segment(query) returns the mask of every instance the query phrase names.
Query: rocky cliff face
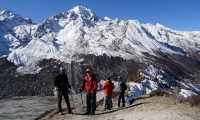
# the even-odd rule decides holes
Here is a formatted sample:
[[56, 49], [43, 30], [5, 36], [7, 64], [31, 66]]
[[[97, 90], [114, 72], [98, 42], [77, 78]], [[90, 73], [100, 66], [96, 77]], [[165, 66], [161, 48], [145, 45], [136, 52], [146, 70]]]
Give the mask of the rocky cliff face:
[[96, 75], [98, 80], [105, 80], [106, 76], [111, 76], [112, 80], [116, 80], [117, 75], [121, 75], [123, 76], [125, 80], [132, 80], [133, 76], [139, 69], [139, 63], [135, 62], [131, 60], [127, 61], [119, 57], [110, 57], [105, 55], [101, 56], [87, 55], [82, 55], [82, 61], [80, 62], [76, 62], [72, 61], [71, 64], [67, 63], [62, 63], [58, 61], [52, 59], [50, 60], [44, 60], [40, 61], [38, 65], [43, 69], [37, 74], [20, 74], [16, 72], [17, 66], [10, 62], [5, 59], [7, 58], [1, 58], [1, 63], [0, 67], [2, 68], [6, 66], [6, 69], [1, 69], [0, 74], [1, 74], [0, 78], [1, 85], [1, 89], [0, 96], [3, 97], [17, 96], [38, 95], [42, 96], [47, 95], [53, 95], [53, 89], [54, 87], [53, 82], [55, 78], [56, 74], [58, 74], [59, 69], [60, 65], [66, 69], [66, 74], [68, 75], [69, 83], [76, 89], [83, 84], [82, 83], [82, 82], [86, 74], [86, 68], [88, 67], [92, 68], [93, 71]]

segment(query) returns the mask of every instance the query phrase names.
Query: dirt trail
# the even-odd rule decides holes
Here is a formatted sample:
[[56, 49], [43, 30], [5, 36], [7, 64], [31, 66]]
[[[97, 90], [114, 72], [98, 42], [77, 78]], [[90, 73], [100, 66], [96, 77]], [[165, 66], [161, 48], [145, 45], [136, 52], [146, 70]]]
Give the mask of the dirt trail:
[[200, 120], [200, 106], [194, 107], [190, 107], [190, 105], [186, 103], [176, 103], [176, 100], [171, 97], [152, 97], [144, 96], [135, 100], [132, 105], [130, 105], [126, 104], [126, 107], [117, 109], [115, 108], [116, 106], [114, 105], [112, 110], [104, 112], [101, 110], [103, 110], [102, 106], [98, 106], [96, 113], [96, 115], [83, 115], [83, 108], [80, 106], [73, 110], [74, 114], [67, 114], [66, 110], [63, 115], [58, 114], [58, 111], [55, 109], [48, 112], [47, 112], [41, 116], [36, 120]]

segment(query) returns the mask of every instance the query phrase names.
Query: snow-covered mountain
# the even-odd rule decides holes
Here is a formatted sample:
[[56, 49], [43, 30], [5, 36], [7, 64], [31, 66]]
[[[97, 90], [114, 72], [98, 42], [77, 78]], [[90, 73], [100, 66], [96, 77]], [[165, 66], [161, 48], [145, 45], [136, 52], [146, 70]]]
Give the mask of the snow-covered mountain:
[[[176, 31], [158, 24], [154, 25], [148, 24], [142, 24], [136, 20], [121, 20], [117, 19], [113, 20], [107, 17], [103, 18], [99, 17], [91, 10], [82, 6], [77, 6], [66, 12], [59, 13], [47, 19], [42, 23], [38, 24], [34, 23], [29, 19], [23, 18], [19, 15], [12, 12], [6, 9], [0, 9], [0, 57], [6, 57], [6, 59], [17, 66], [17, 74], [35, 74], [40, 73], [47, 66], [44, 62], [41, 68], [41, 61], [46, 60], [54, 60], [60, 63], [60, 62], [72, 65], [68, 68], [76, 70], [72, 67], [76, 63], [80, 64], [83, 59], [92, 59], [89, 64], [92, 66], [97, 63], [101, 64], [102, 68], [98, 68], [96, 72], [103, 70], [113, 69], [113, 71], [107, 73], [114, 75], [115, 67], [128, 67], [132, 65], [137, 66], [135, 63], [148, 64], [153, 62], [159, 66], [166, 68], [171, 73], [183, 75], [190, 66], [192, 70], [197, 70], [194, 75], [198, 74], [200, 66], [200, 31], [189, 32], [183, 31]], [[129, 68], [122, 68], [126, 70], [127, 74], [131, 75]], [[108, 63], [102, 64], [107, 61], [113, 68], [107, 65]], [[72, 77], [77, 75], [71, 74]], [[123, 61], [127, 61], [125, 65]], [[119, 69], [116, 73], [120, 73]], [[96, 58], [91, 56], [96, 56]]]
[[195, 52], [200, 50], [200, 32], [184, 32], [172, 30], [161, 25], [142, 24], [135, 20], [110, 20], [101, 18], [95, 15], [95, 13], [91, 10], [81, 6], [77, 6], [66, 12], [55, 15], [48, 19], [43, 23], [36, 25], [31, 24], [30, 20], [24, 19], [20, 16], [13, 13], [5, 9], [1, 9], [0, 16], [1, 24], [3, 32], [6, 28], [6, 32], [1, 33], [1, 40], [5, 45], [0, 49], [7, 52], [2, 52], [1, 55], [8, 55], [8, 60], [13, 62], [17, 65], [22, 65], [30, 67], [34, 63], [34, 67], [41, 59], [55, 59], [69, 63], [77, 60], [76, 55], [79, 54], [93, 54], [97, 56], [105, 54], [109, 56], [117, 56], [126, 59], [134, 59], [138, 60], [143, 57], [142, 53], [147, 52], [152, 55], [156, 55], [155, 51], [164, 53], [186, 55], [190, 51]]
[[32, 20], [28, 18], [24, 18], [19, 15], [12, 12], [6, 9], [1, 9], [0, 7], [0, 56], [4, 55], [8, 55], [9, 53], [15, 49], [21, 47], [19, 46], [23, 46], [27, 45], [27, 41], [28, 41], [31, 39], [29, 35], [28, 35], [29, 33], [25, 33], [26, 30], [28, 32], [29, 26], [33, 25]]

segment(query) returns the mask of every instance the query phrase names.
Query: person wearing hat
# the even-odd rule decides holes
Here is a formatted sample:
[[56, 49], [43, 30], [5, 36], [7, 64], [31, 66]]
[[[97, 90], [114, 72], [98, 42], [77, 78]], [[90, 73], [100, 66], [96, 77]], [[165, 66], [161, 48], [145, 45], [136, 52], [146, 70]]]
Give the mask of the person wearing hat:
[[91, 72], [90, 68], [86, 69], [86, 72], [87, 74], [83, 82], [83, 85], [81, 89], [80, 88], [81, 93], [84, 89], [86, 91], [86, 95], [87, 103], [86, 101], [87, 106], [87, 110], [84, 114], [84, 115], [88, 115], [90, 114], [94, 115], [96, 110], [96, 91], [98, 86], [97, 84], [96, 75]]
[[102, 88], [104, 91], [104, 96], [105, 94], [104, 99], [104, 103], [103, 106], [105, 112], [107, 108], [110, 110], [111, 110], [112, 104], [112, 92], [114, 88], [114, 85], [110, 79], [110, 77], [108, 77], [104, 83], [102, 87]]
[[58, 89], [58, 108], [60, 112], [61, 115], [63, 115], [62, 110], [62, 105], [61, 107], [62, 100], [62, 96], [64, 96], [65, 101], [67, 105], [68, 113], [71, 114], [72, 114], [72, 111], [70, 105], [69, 98], [68, 94], [69, 92], [68, 88], [72, 89], [71, 88], [70, 84], [69, 86], [67, 75], [65, 74], [65, 70], [64, 68], [60, 68], [60, 72], [59, 73], [56, 77], [55, 81], [54, 82], [55, 87], [59, 88]]
[[120, 94], [118, 100], [118, 104], [117, 108], [121, 107], [120, 106], [121, 100], [122, 98], [122, 107], [125, 107], [125, 101], [124, 97], [125, 91], [127, 88], [127, 87], [123, 80], [121, 76], [118, 76], [117, 79], [119, 80], [119, 84]]

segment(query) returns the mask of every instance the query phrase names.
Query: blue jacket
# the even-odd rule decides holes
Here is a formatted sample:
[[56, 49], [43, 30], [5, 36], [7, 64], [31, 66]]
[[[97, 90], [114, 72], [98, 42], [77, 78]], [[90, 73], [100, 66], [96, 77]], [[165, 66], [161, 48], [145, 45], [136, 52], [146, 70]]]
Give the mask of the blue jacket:
[[125, 84], [123, 80], [120, 80], [119, 84], [120, 92], [121, 93], [123, 93], [124, 95], [125, 91]]

